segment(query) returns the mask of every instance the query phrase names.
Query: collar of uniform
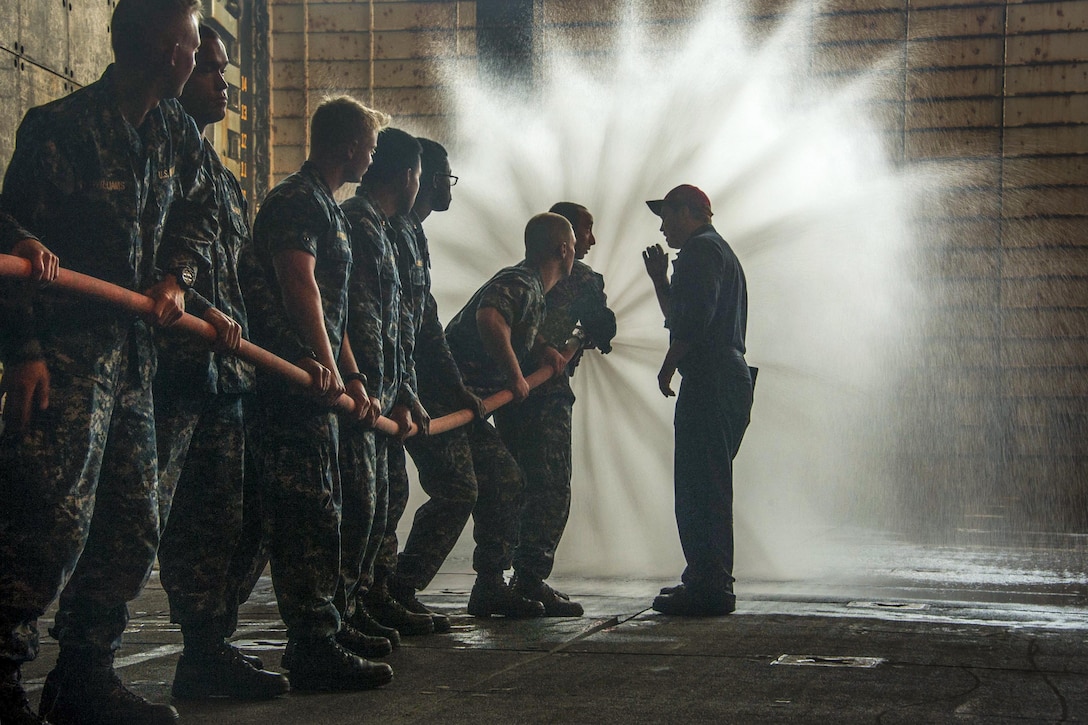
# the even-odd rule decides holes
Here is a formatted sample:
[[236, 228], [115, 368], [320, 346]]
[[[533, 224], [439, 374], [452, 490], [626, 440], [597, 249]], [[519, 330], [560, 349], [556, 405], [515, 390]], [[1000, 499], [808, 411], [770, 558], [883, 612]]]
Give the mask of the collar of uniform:
[[103, 106], [107, 107], [118, 122], [117, 128], [131, 129], [133, 135], [132, 142], [135, 146], [137, 138], [145, 153], [148, 149], [158, 147], [166, 142], [166, 125], [162, 105], [168, 99], [160, 99], [159, 103], [148, 111], [140, 126], [135, 126], [126, 119], [117, 103], [116, 90], [116, 63], [111, 63], [106, 68], [99, 80], [99, 84], [93, 84], [87, 88], [91, 92], [101, 92], [105, 100]]
[[361, 184], [356, 191], [356, 196], [360, 197], [368, 206], [379, 222], [384, 226], [389, 226], [389, 219], [384, 212], [381, 206], [368, 190]]
[[687, 237], [678, 249], [678, 253], [682, 253], [685, 247], [690, 240], [707, 233], [716, 231], [710, 222], [697, 228]]
[[314, 163], [310, 160], [306, 160], [300, 169], [299, 173], [312, 180], [314, 184], [323, 191], [331, 198], [333, 195], [331, 189], [325, 180], [322, 174]]

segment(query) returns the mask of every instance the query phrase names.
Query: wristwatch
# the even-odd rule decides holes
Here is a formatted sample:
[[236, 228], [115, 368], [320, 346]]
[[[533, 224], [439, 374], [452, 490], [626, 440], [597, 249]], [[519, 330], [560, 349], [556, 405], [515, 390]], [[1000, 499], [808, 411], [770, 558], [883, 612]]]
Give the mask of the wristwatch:
[[175, 276], [179, 286], [183, 290], [187, 290], [191, 289], [196, 280], [196, 271], [190, 267], [178, 267], [167, 271]]
[[357, 380], [361, 382], [364, 388], [366, 388], [368, 381], [367, 376], [361, 372], [355, 372], [342, 375], [342, 379], [345, 384]]

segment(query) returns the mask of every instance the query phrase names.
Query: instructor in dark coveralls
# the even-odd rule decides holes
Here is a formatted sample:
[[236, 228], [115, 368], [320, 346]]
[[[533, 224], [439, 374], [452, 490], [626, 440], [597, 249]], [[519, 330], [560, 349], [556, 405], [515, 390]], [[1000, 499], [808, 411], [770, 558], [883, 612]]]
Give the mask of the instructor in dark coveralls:
[[682, 185], [671, 190], [662, 200], [648, 201], [647, 206], [662, 219], [660, 228], [669, 247], [680, 250], [674, 265], [671, 283], [667, 276], [668, 257], [659, 244], [647, 248], [642, 255], [670, 332], [670, 346], [657, 377], [660, 391], [667, 397], [675, 396], [671, 383], [677, 370], [683, 376], [674, 416], [675, 436], [674, 467], [675, 511], [680, 538], [687, 564], [679, 586], [665, 588], [653, 603], [653, 609], [665, 614], [688, 616], [726, 615], [736, 610], [733, 586], [732, 465], [749, 422], [753, 396], [753, 377], [744, 357], [747, 310], [746, 280], [737, 256], [711, 224], [711, 204], [706, 194], [694, 186]]

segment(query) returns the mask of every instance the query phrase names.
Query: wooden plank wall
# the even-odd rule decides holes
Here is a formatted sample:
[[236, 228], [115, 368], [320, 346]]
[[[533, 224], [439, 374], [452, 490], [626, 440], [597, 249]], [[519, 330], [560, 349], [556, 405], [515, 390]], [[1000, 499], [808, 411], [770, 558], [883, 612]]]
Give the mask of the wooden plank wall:
[[325, 96], [346, 93], [395, 116], [397, 123], [417, 129], [440, 131], [447, 119], [440, 96], [440, 61], [463, 58], [469, 64], [475, 63], [474, 2], [418, 2], [410, 0], [368, 2], [355, 0], [272, 0], [272, 179], [274, 183], [299, 167], [306, 154], [306, 119]]

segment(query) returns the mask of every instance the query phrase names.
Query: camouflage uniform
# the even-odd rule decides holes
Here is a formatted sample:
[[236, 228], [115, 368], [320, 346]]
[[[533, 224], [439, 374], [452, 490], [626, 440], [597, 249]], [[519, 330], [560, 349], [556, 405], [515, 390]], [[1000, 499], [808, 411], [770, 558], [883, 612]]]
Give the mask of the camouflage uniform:
[[[181, 624], [186, 637], [218, 642], [234, 633], [237, 622], [237, 594], [227, 575], [241, 533], [245, 443], [242, 397], [254, 387], [254, 368], [235, 356], [216, 353], [169, 329], [158, 334], [160, 362], [154, 386], [160, 479], [160, 520], [165, 527], [158, 554], [161, 580], [170, 600], [172, 621]], [[242, 325], [243, 336], [249, 336], [238, 273], [238, 257], [250, 241], [246, 203], [237, 180], [221, 163], [211, 144], [205, 140], [205, 171], [212, 183], [218, 212], [219, 233], [212, 251], [212, 272], [200, 278], [192, 289]]]
[[[415, 227], [422, 228], [415, 216], [410, 213], [391, 218], [392, 241], [402, 290], [401, 320], [403, 331], [401, 345], [405, 366], [405, 375], [415, 391], [418, 386], [415, 368], [415, 344], [423, 323], [423, 315], [429, 291], [429, 271], [416, 239]], [[374, 567], [376, 581], [385, 581], [396, 571], [398, 542], [396, 530], [407, 506], [409, 495], [409, 483], [404, 445], [395, 440], [388, 440], [387, 454], [388, 504], [383, 538], [379, 544]]]
[[[403, 586], [419, 590], [426, 588], [454, 546], [471, 514], [477, 499], [477, 484], [466, 428], [462, 427], [436, 436], [415, 436], [407, 440], [406, 447], [417, 469], [421, 486], [429, 498], [416, 511], [410, 533], [402, 552], [397, 556], [396, 522], [391, 525], [377, 567], [395, 571], [395, 577]], [[465, 407], [464, 384], [447, 342], [431, 289], [429, 245], [421, 224], [413, 213], [400, 219], [397, 240], [398, 263], [405, 288], [405, 299], [417, 321], [414, 345], [409, 355], [414, 370], [421, 402], [431, 415], [440, 416]], [[389, 520], [399, 520], [407, 503], [408, 481], [403, 452], [393, 442], [389, 457], [391, 499]]]
[[[31, 316], [29, 294], [33, 292], [32, 285], [24, 281], [4, 278], [0, 280], [0, 360], [8, 359], [9, 353], [26, 346], [28, 341], [26, 337], [30, 330], [26, 322]], [[34, 238], [33, 234], [21, 227], [16, 220], [9, 215], [0, 211], [0, 252], [7, 253], [11, 251], [17, 242], [27, 238]]]
[[[246, 441], [244, 460], [242, 511], [242, 531], [231, 561], [229, 578], [236, 591], [239, 604], [246, 602], [269, 563], [269, 520], [264, 502], [264, 488], [259, 482], [255, 459], [257, 455], [255, 441], [259, 434], [253, 422], [257, 415], [256, 396], [246, 395], [243, 402]], [[287, 321], [274, 274], [269, 278], [257, 258], [252, 240], [240, 249], [237, 272], [247, 312], [247, 321], [251, 340], [262, 341], [272, 352], [289, 361], [296, 361], [309, 354], [309, 349]]]
[[[526, 266], [520, 265], [501, 270], [476, 293], [445, 329], [449, 345], [467, 386], [472, 392], [483, 397], [506, 387], [505, 374], [486, 352], [478, 330], [476, 316], [479, 309], [489, 307], [498, 310], [510, 327], [512, 347], [523, 367], [545, 313], [545, 299], [540, 274]], [[482, 576], [503, 572], [508, 564], [517, 533], [517, 521], [522, 482], [522, 475], [516, 461], [503, 443], [496, 429], [487, 421], [477, 419], [466, 427], [479, 494], [473, 511], [475, 548], [473, 560], [474, 569]]]
[[[349, 285], [348, 335], [359, 371], [367, 376], [367, 393], [380, 399], [382, 415], [387, 415], [395, 404], [410, 405], [416, 397], [405, 374], [405, 363], [402, 343], [403, 323], [401, 282], [397, 268], [389, 221], [370, 195], [361, 189], [358, 194], [341, 205], [350, 223], [354, 265]], [[386, 455], [389, 439], [359, 425], [342, 420], [342, 441], [340, 459], [344, 496], [342, 531], [343, 551], [337, 604], [344, 616], [352, 615], [356, 593], [367, 589], [373, 580], [375, 562], [385, 533], [389, 497]]]
[[[581, 354], [580, 350], [564, 374], [553, 377], [533, 391], [527, 400], [518, 405], [504, 407], [496, 412], [495, 421], [503, 440], [520, 465], [525, 480], [517, 540], [512, 562], [515, 572], [543, 581], [551, 574], [555, 552], [566, 525], [571, 499], [571, 424], [574, 395], [570, 385], [570, 378]], [[610, 342], [616, 331], [615, 315], [607, 306], [603, 277], [581, 262], [576, 260], [570, 276], [557, 283], [547, 295], [547, 314], [540, 334], [548, 344], [561, 348], [579, 323], [590, 341], [606, 353], [611, 350]]]
[[[35, 298], [32, 319], [25, 320], [51, 373], [50, 407], [36, 412], [25, 432], [5, 431], [0, 446], [0, 657], [19, 662], [34, 658], [38, 649], [37, 619], [63, 587], [53, 635], [60, 640], [63, 656], [109, 661], [117, 649], [128, 618], [126, 602], [137, 596], [148, 578], [159, 541], [155, 435], [151, 388], [156, 359], [150, 326], [134, 314], [95, 305], [46, 289]], [[164, 241], [162, 233], [169, 206], [188, 194], [197, 209], [208, 191], [199, 173], [203, 150], [197, 128], [176, 100], [164, 100], [151, 110], [139, 129], [133, 128], [115, 107], [112, 65], [100, 80], [53, 103], [29, 110], [22, 123], [4, 183], [3, 206], [59, 256], [64, 266], [132, 290], [145, 290], [156, 282], [156, 261], [165, 269], [188, 268], [206, 273], [214, 213], [192, 215], [202, 226]]]
[[[339, 629], [340, 618], [333, 601], [339, 575], [340, 549], [341, 491], [338, 463], [338, 423], [336, 415], [310, 396], [287, 389], [280, 380], [258, 370], [257, 395], [253, 405], [254, 463], [263, 494], [273, 581], [280, 611], [291, 639], [319, 639], [334, 635]], [[347, 220], [317, 168], [309, 162], [270, 191], [254, 221], [252, 238], [267, 289], [278, 290], [272, 258], [279, 253], [297, 249], [313, 255], [325, 326], [335, 356], [339, 356], [347, 319], [347, 288], [353, 262]], [[264, 307], [248, 306], [249, 322], [256, 342], [287, 359], [296, 360], [305, 354], [299, 348], [300, 332], [290, 325], [280, 297], [267, 295]]]
[[6, 253], [10, 251], [18, 241], [27, 238], [35, 238], [33, 234], [21, 227], [17, 220], [12, 217], [8, 214], [0, 212], [0, 248]]

